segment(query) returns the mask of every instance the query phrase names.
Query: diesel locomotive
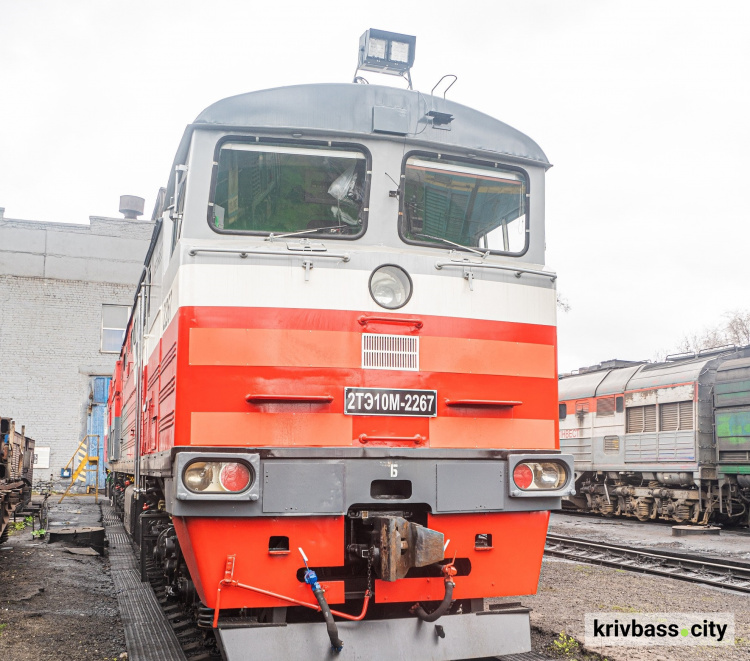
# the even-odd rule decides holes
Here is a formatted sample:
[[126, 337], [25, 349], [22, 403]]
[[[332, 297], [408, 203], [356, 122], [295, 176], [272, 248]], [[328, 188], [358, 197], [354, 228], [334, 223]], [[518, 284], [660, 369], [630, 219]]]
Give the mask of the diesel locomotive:
[[[573, 460], [558, 450], [555, 275], [544, 267], [544, 177], [550, 163], [538, 145], [521, 132], [475, 109], [409, 89], [363, 84], [313, 84], [253, 92], [222, 100], [205, 109], [186, 129], [154, 214], [156, 226], [110, 391], [107, 454], [109, 490], [128, 530], [162, 570], [167, 593], [193, 612], [200, 626], [212, 632], [225, 660], [245, 659], [248, 649], [265, 659], [383, 658], [385, 645], [389, 658], [456, 659], [530, 650], [528, 610], [514, 607], [484, 611], [483, 599], [536, 592], [549, 515], [573, 489]], [[376, 58], [409, 51], [389, 32], [373, 48]]]
[[735, 347], [674, 356], [661, 363], [607, 362], [560, 379], [559, 427], [561, 448], [575, 456], [576, 494], [568, 498], [567, 503], [581, 509], [605, 515], [698, 524], [714, 521], [732, 525], [747, 525], [750, 506], [750, 347]]

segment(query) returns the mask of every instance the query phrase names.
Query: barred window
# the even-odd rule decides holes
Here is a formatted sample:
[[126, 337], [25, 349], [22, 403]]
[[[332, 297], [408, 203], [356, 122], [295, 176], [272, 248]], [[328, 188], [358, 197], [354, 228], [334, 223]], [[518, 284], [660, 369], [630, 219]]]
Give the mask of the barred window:
[[668, 431], [689, 430], [693, 429], [693, 401], [680, 402], [668, 403], [660, 405], [660, 431]]
[[647, 405], [627, 408], [626, 429], [626, 433], [643, 433], [656, 432], [656, 405]]
[[615, 411], [615, 399], [613, 395], [612, 397], [608, 397], [602, 398], [597, 399], [597, 406], [596, 410], [597, 416], [613, 416]]

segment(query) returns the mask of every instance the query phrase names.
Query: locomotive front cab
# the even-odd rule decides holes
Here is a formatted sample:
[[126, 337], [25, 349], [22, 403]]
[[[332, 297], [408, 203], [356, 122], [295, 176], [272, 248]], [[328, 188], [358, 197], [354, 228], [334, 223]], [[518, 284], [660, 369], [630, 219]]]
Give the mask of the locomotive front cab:
[[141, 298], [144, 368], [138, 459], [153, 513], [143, 538], [152, 539], [175, 590], [215, 627], [228, 658], [249, 644], [276, 647], [279, 630], [253, 628], [253, 622], [287, 622], [284, 648], [302, 656], [310, 631], [323, 632], [310, 588], [316, 584], [342, 617], [363, 619], [341, 627], [361, 655], [382, 635], [398, 636], [403, 654], [423, 657], [428, 639], [419, 620], [445, 614], [456, 633], [429, 658], [454, 658], [468, 644], [481, 655], [528, 650], [528, 612], [509, 612], [502, 628], [476, 616], [483, 599], [536, 592], [549, 514], [573, 488], [573, 459], [557, 451], [557, 395], [554, 275], [544, 269], [544, 154], [528, 137], [480, 113], [440, 98], [430, 102], [452, 119], [448, 130], [434, 124], [419, 93], [369, 85], [312, 85], [241, 95], [210, 106], [186, 131], [167, 191], [161, 230], [151, 253], [148, 294]]

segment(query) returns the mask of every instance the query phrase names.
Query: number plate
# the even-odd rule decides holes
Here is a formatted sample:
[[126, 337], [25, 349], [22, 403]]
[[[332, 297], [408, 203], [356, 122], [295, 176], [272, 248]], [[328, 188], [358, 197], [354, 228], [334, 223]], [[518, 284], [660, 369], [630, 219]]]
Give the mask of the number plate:
[[346, 387], [345, 392], [345, 400], [344, 413], [348, 415], [371, 415], [435, 417], [437, 413], [437, 391], [433, 390], [388, 389], [374, 388], [362, 388]]

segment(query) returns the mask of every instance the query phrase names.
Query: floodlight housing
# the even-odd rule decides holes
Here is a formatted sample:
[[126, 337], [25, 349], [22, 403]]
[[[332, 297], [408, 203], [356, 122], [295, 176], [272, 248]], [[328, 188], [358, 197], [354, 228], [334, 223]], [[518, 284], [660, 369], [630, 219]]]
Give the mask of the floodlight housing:
[[357, 70], [371, 71], [386, 74], [403, 76], [410, 80], [409, 71], [414, 62], [416, 37], [409, 35], [374, 29], [368, 29], [360, 38], [358, 63]]

